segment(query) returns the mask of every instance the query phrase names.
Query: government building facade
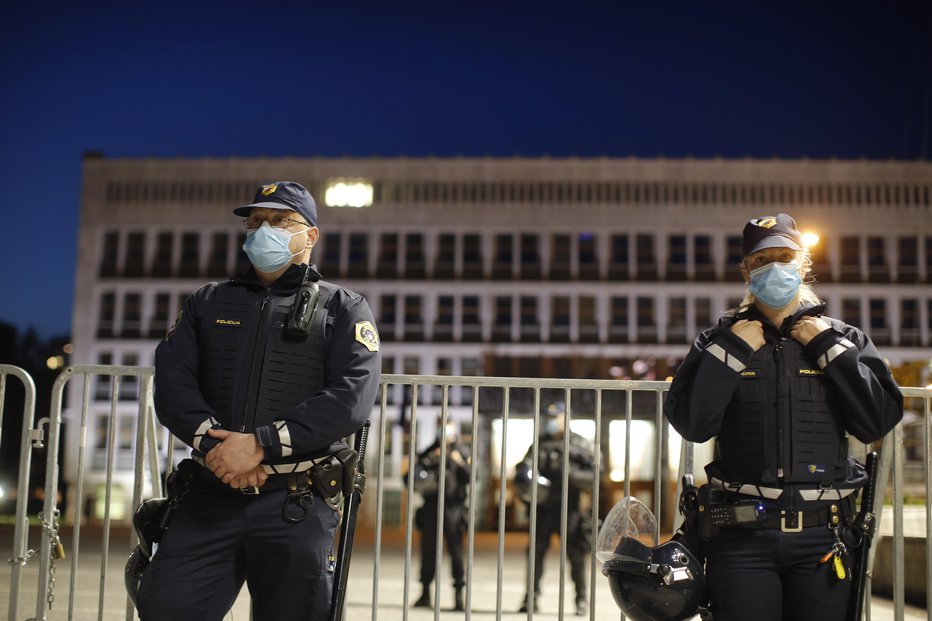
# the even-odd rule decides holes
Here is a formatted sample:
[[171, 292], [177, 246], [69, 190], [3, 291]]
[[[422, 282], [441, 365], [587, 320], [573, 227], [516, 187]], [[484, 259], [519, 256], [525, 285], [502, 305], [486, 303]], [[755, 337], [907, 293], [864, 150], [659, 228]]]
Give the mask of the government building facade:
[[[827, 313], [866, 330], [893, 367], [932, 356], [932, 163], [890, 161], [671, 159], [314, 158], [128, 159], [85, 156], [73, 323], [74, 363], [153, 365], [154, 347], [173, 321], [185, 297], [208, 281], [224, 279], [248, 265], [241, 248], [246, 231], [231, 209], [250, 202], [258, 184], [280, 179], [302, 182], [317, 199], [321, 237], [313, 256], [324, 277], [365, 295], [379, 324], [385, 373], [601, 379], [664, 379], [672, 375], [696, 334], [741, 300], [741, 231], [747, 219], [784, 212], [794, 216], [801, 230], [819, 236], [812, 248], [816, 291], [828, 304]], [[108, 383], [99, 380], [93, 392], [89, 445], [104, 446], [110, 409]], [[117, 423], [118, 468], [130, 468], [136, 409], [130, 406]], [[453, 389], [450, 406], [471, 411], [471, 391]], [[77, 447], [79, 424], [69, 423], [68, 446]], [[88, 467], [102, 470], [106, 455], [100, 450]], [[80, 387], [72, 387], [69, 403], [81, 404]], [[67, 452], [66, 472], [76, 469], [74, 451]], [[401, 407], [402, 393], [392, 392], [388, 403]], [[122, 382], [128, 399], [136, 393], [132, 382]], [[418, 397], [436, 403], [435, 392]]]

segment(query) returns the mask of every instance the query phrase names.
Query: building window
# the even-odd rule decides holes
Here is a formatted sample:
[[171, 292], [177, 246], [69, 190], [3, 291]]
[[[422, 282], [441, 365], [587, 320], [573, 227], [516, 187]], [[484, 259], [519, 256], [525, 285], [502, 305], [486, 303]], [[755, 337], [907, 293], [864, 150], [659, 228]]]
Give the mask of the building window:
[[449, 233], [439, 234], [437, 255], [433, 277], [439, 279], [449, 279], [453, 278], [455, 271], [456, 247], [456, 238], [454, 234]]
[[507, 341], [511, 340], [512, 309], [512, 300], [510, 296], [497, 296], [495, 299], [495, 322], [493, 328], [493, 340], [498, 341]]
[[668, 240], [669, 248], [669, 252], [666, 276], [668, 280], [682, 281], [686, 279], [687, 271], [687, 240], [685, 235], [671, 235]]
[[918, 281], [918, 237], [911, 236], [898, 238], [898, 252], [897, 281], [905, 283], [914, 283]]
[[695, 320], [694, 333], [712, 326], [712, 304], [710, 298], [702, 297], [694, 299], [695, 311]]
[[611, 235], [610, 263], [609, 264], [609, 278], [612, 280], [626, 280], [629, 276], [628, 272], [629, 266], [629, 240], [628, 235], [622, 234]]
[[153, 277], [170, 277], [172, 274], [172, 260], [174, 235], [170, 232], [160, 232], [157, 237], [155, 259], [150, 272]]
[[251, 263], [243, 248], [246, 237], [245, 231], [238, 234], [237, 241], [236, 263], [234, 272], [237, 274], [244, 274], [250, 269]]
[[725, 276], [728, 281], [734, 281], [741, 278], [741, 264], [743, 259], [742, 236], [729, 235], [726, 239], [726, 255]]
[[381, 295], [379, 308], [380, 316], [378, 323], [380, 337], [385, 340], [394, 340], [396, 327], [397, 315], [396, 305], [397, 303], [397, 296], [393, 295]]
[[684, 297], [676, 297], [668, 299], [668, 310], [667, 343], [681, 343], [688, 342], [687, 325], [687, 299]]
[[[96, 376], [95, 382], [94, 397], [94, 401], [107, 401], [111, 399], [111, 388], [112, 380], [111, 376], [102, 374]], [[109, 365], [113, 364], [113, 356], [111, 352], [99, 352], [97, 359], [97, 364], [102, 365]]]
[[869, 278], [870, 282], [889, 282], [890, 278], [889, 270], [887, 266], [887, 260], [885, 254], [885, 240], [881, 237], [868, 237], [867, 241]]
[[599, 328], [596, 311], [596, 299], [592, 296], [584, 296], [579, 296], [578, 303], [578, 338], [580, 342], [594, 343], [599, 341]]
[[636, 273], [638, 280], [643, 280], [654, 281], [658, 279], [657, 263], [654, 251], [654, 236], [647, 234], [638, 234], [636, 237], [636, 252], [637, 256]]
[[828, 249], [829, 241], [827, 236], [822, 235], [817, 245], [809, 247], [812, 264], [812, 274], [821, 282], [829, 282], [833, 281], [834, 277], [831, 270], [830, 262], [828, 256]]
[[920, 346], [920, 332], [919, 303], [917, 299], [902, 299], [900, 310], [900, 346]]
[[551, 255], [550, 278], [554, 280], [566, 280], [570, 279], [571, 246], [571, 236], [564, 234], [556, 234], [551, 236]]
[[571, 317], [570, 298], [566, 296], [556, 296], [551, 299], [551, 319], [550, 340], [554, 342], [569, 342]]
[[119, 233], [114, 231], [105, 233], [99, 273], [100, 277], [115, 277], [117, 274], [117, 269], [119, 265]]
[[925, 237], [925, 254], [926, 276], [926, 282], [932, 283], [932, 237]]
[[712, 244], [711, 237], [707, 235], [697, 235], [694, 239], [695, 249], [694, 247], [695, 279], [699, 281], [711, 281], [715, 279], [715, 267], [712, 255]]
[[126, 261], [124, 271], [124, 276], [129, 277], [141, 277], [145, 275], [145, 234], [141, 232], [130, 232], [127, 237], [127, 244]]
[[153, 314], [150, 321], [148, 333], [149, 338], [160, 338], [164, 336], [169, 326], [171, 311], [171, 294], [167, 293], [156, 293]]
[[629, 321], [628, 304], [628, 297], [624, 296], [615, 296], [611, 298], [611, 321], [609, 327], [609, 339], [613, 342], [628, 342], [628, 325]]
[[530, 296], [520, 296], [520, 303], [521, 323], [520, 332], [522, 341], [531, 342], [536, 342], [540, 340], [540, 324], [538, 314], [538, 301], [536, 297]]
[[115, 306], [115, 294], [111, 292], [101, 294], [100, 300], [100, 306], [97, 335], [98, 338], [112, 338], [114, 334]]
[[463, 236], [463, 270], [462, 277], [468, 279], [481, 279], [483, 276], [481, 238], [479, 234], [467, 234]]
[[861, 303], [860, 299], [852, 298], [845, 298], [842, 302], [842, 317], [844, 322], [850, 325], [858, 328], [862, 328], [861, 307]]
[[499, 234], [495, 236], [495, 245], [493, 269], [492, 276], [497, 279], [510, 279], [513, 275], [512, 267], [513, 259], [514, 242], [512, 234]]
[[860, 248], [860, 240], [858, 237], [846, 236], [841, 237], [840, 281], [845, 282], [858, 282], [861, 280], [860, 259], [861, 255]]
[[207, 271], [207, 276], [221, 278], [228, 276], [228, 271], [227, 264], [228, 260], [229, 234], [224, 232], [213, 233]]
[[405, 341], [421, 341], [424, 337], [424, 331], [422, 305], [422, 298], [418, 295], [405, 295], [404, 300], [405, 308], [404, 306]]
[[399, 244], [398, 235], [394, 233], [382, 233], [380, 240], [380, 250], [378, 260], [377, 274], [379, 278], [397, 278], [397, 260], [399, 249]]
[[[138, 400], [138, 377], [134, 376], [124, 376], [120, 378], [120, 384], [119, 399], [125, 401]], [[137, 353], [124, 353], [122, 357], [122, 366], [135, 367], [139, 365], [139, 359]], [[131, 445], [123, 446], [119, 448], [130, 448]]]
[[426, 264], [424, 252], [424, 243], [423, 234], [419, 233], [408, 233], [406, 236], [405, 259], [405, 276], [409, 279], [421, 279], [425, 277], [426, 273]]
[[642, 297], [638, 296], [636, 300], [637, 316], [637, 327], [638, 341], [644, 343], [651, 343], [656, 342], [657, 336], [654, 299], [651, 297]]
[[[349, 235], [348, 252], [348, 264], [346, 272], [349, 277], [356, 278], [367, 278], [369, 274], [369, 252], [368, 235], [364, 233], [353, 233]], [[335, 263], [334, 266], [340, 265]]]
[[444, 295], [438, 297], [437, 314], [437, 319], [434, 327], [433, 336], [435, 340], [447, 341], [452, 340], [455, 308], [455, 298], [452, 296]]
[[590, 232], [583, 232], [578, 235], [578, 280], [596, 280], [600, 278], [598, 257], [596, 244], [597, 242], [595, 235]]
[[890, 329], [888, 327], [886, 307], [886, 300], [881, 298], [872, 298], [869, 300], [870, 324], [870, 336], [876, 345], [889, 345], [891, 341]]
[[139, 338], [141, 335], [141, 297], [139, 293], [125, 293], [123, 300], [123, 318], [120, 337], [124, 338]]
[[470, 342], [482, 341], [482, 328], [480, 314], [480, 302], [478, 296], [464, 296], [462, 299], [463, 310], [462, 325], [462, 340]]
[[533, 234], [522, 234], [520, 237], [520, 247], [521, 277], [526, 280], [540, 279], [542, 273], [540, 252], [539, 251], [539, 239], [537, 235]]
[[185, 233], [182, 236], [181, 251], [180, 276], [184, 278], [196, 278], [200, 276], [199, 267], [199, 237], [197, 233]]
[[333, 232], [327, 233], [323, 236], [323, 246], [322, 269], [326, 269], [332, 273], [339, 273], [340, 269], [340, 260], [342, 248], [342, 234]]

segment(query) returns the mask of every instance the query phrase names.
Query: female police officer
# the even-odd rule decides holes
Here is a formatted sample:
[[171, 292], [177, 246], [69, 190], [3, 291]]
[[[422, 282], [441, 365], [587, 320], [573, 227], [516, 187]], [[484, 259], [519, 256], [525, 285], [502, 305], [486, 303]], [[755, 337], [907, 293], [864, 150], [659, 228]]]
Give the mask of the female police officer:
[[811, 263], [794, 220], [786, 214], [752, 219], [744, 228], [742, 273], [749, 287], [742, 303], [720, 319], [718, 325], [700, 333], [673, 380], [664, 408], [671, 425], [688, 441], [703, 442], [717, 435], [716, 460], [706, 467], [713, 495], [721, 501], [714, 530], [704, 547], [713, 614], [716, 620], [843, 619], [850, 583], [834, 562], [819, 563], [833, 549], [839, 526], [854, 513], [854, 493], [864, 480], [847, 464], [847, 433], [866, 443], [880, 439], [902, 418], [902, 396], [888, 368], [869, 338], [856, 328], [822, 315], [825, 306], [805, 282]]

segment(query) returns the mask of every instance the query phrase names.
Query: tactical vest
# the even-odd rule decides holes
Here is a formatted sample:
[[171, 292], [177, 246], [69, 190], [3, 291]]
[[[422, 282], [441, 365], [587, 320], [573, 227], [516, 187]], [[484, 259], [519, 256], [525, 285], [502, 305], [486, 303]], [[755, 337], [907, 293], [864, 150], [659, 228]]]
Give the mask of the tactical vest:
[[198, 374], [200, 391], [224, 428], [248, 433], [279, 420], [278, 415], [320, 392], [325, 386], [327, 304], [337, 289], [335, 285], [318, 280], [320, 296], [308, 335], [299, 337], [285, 331], [285, 323], [296, 294], [280, 295], [271, 289], [228, 282], [217, 285], [209, 296], [203, 297], [197, 309], [199, 351]]
[[752, 355], [741, 375], [738, 387], [726, 411], [718, 439], [717, 449], [723, 477], [728, 481], [776, 486], [781, 480], [784, 484], [808, 487], [825, 486], [845, 480], [847, 473], [847, 440], [833, 384], [822, 370], [804, 358], [802, 345], [793, 339], [783, 339], [779, 346], [768, 342]]

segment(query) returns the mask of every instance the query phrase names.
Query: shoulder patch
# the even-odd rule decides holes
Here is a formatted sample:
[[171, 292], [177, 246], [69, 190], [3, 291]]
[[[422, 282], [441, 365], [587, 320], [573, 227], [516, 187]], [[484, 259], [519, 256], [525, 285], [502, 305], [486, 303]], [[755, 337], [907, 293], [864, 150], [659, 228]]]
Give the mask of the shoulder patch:
[[355, 339], [364, 346], [371, 352], [378, 352], [380, 345], [379, 336], [373, 324], [369, 321], [362, 321], [355, 324]]
[[165, 342], [169, 341], [175, 332], [180, 321], [183, 313], [183, 309], [179, 311], [179, 312], [175, 320], [172, 325], [167, 331], [164, 338]]

